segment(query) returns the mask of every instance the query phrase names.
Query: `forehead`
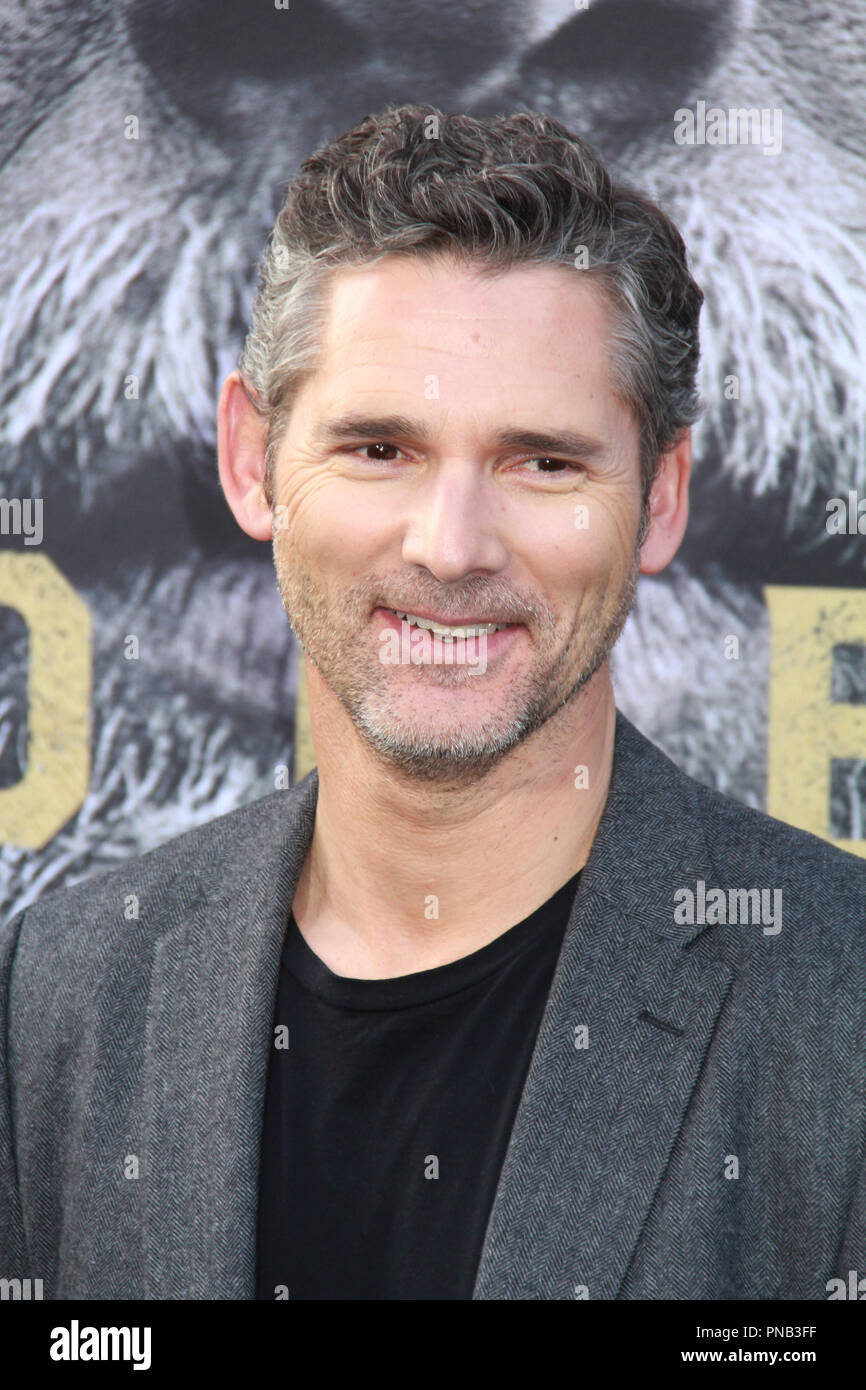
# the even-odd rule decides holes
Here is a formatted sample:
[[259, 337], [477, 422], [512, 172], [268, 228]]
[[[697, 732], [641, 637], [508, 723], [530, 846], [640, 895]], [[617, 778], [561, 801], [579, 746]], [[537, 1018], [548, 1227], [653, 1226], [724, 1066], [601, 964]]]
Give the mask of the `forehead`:
[[396, 366], [401, 359], [412, 370], [426, 357], [432, 371], [453, 364], [456, 371], [483, 369], [486, 363], [495, 371], [518, 372], [525, 378], [547, 372], [577, 374], [600, 385], [608, 378], [609, 307], [600, 289], [582, 271], [561, 265], [519, 265], [491, 274], [445, 255], [429, 257], [394, 255], [368, 266], [338, 269], [333, 275], [322, 341], [322, 368], [381, 363]]

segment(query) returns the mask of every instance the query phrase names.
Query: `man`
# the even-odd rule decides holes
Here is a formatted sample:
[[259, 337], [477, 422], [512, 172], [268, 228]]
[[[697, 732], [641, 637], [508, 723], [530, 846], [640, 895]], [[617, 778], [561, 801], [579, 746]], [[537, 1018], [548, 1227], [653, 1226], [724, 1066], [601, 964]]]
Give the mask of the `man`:
[[866, 1261], [863, 1056], [866, 1031], [862, 862], [689, 780], [616, 711], [608, 663], [638, 582], [670, 562], [686, 529], [700, 301], [677, 229], [647, 198], [612, 180], [591, 149], [556, 122], [530, 113], [479, 120], [410, 105], [371, 117], [304, 163], [274, 227], [241, 367], [224, 382], [219, 404], [219, 470], [227, 501], [243, 530], [272, 544], [283, 605], [305, 653], [317, 770], [302, 781], [20, 913], [3, 933], [2, 1256], [8, 1274], [43, 1279], [47, 1297], [331, 1299], [826, 1298]]

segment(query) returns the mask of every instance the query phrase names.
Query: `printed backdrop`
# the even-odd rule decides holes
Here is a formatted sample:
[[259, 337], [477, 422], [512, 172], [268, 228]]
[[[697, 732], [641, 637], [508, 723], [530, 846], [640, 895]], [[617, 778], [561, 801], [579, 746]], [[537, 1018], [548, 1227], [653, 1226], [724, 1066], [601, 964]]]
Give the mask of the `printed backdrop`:
[[691, 526], [676, 565], [640, 585], [636, 608], [614, 657], [619, 706], [687, 772], [741, 800], [866, 854], [866, 599], [858, 505], [864, 481], [864, 339], [866, 335], [866, 7], [858, 0], [473, 0], [110, 0], [0, 2], [0, 916], [272, 790], [311, 765], [300, 666], [273, 577], [271, 551], [240, 533], [218, 489], [214, 411], [221, 377], [236, 364], [252, 302], [256, 264], [285, 186], [305, 154], [389, 101], [428, 100], [448, 111], [491, 113], [531, 107], [558, 117], [591, 140], [611, 165], [657, 196], [682, 228], [707, 299], [702, 318], [704, 418], [697, 430]]

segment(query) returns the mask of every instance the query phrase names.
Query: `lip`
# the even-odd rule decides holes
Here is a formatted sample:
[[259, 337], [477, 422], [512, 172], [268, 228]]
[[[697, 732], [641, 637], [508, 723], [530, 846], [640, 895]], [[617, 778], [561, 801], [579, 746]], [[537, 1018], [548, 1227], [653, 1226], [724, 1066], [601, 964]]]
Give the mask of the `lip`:
[[[475, 645], [469, 649], [474, 652], [478, 650], [478, 646], [482, 641], [487, 666], [497, 658], [501, 656], [517, 641], [524, 626], [523, 624], [510, 624], [490, 634], [485, 634], [482, 638], [468, 639]], [[403, 620], [399, 618], [393, 610], [380, 606], [375, 609], [373, 615], [385, 628], [390, 628], [402, 637]], [[416, 672], [428, 663], [433, 647], [433, 635], [429, 629], [413, 629], [422, 636], [413, 640], [420, 641], [422, 650], [425, 654], [420, 666], [411, 667]], [[445, 623], [454, 624], [457, 620], [450, 618]], [[427, 617], [427, 613], [416, 613], [418, 617]], [[444, 620], [430, 616], [431, 620], [439, 622]], [[463, 619], [461, 623], [471, 621]]]
[[[504, 623], [507, 627], [514, 627], [522, 625], [508, 622], [500, 617], [456, 616], [452, 615], [443, 616], [430, 610], [419, 608], [411, 608], [398, 611], [411, 612], [414, 616], [446, 626], [479, 625], [484, 625], [489, 623], [500, 624]], [[390, 608], [380, 607], [377, 611], [394, 614], [394, 610]]]

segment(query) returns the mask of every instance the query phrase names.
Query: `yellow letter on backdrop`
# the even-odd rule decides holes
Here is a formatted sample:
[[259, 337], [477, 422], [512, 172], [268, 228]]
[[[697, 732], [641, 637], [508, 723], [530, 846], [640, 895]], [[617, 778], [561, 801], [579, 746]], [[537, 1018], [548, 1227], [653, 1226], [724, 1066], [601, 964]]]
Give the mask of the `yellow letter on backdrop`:
[[831, 766], [833, 759], [866, 759], [866, 705], [832, 700], [833, 650], [839, 644], [866, 645], [866, 590], [851, 589], [768, 586], [764, 589], [771, 625], [771, 663], [769, 689], [767, 813], [825, 839], [851, 853], [866, 857], [866, 840], [836, 839], [830, 835]]
[[27, 625], [29, 642], [27, 759], [25, 776], [15, 785], [0, 790], [0, 841], [29, 849], [42, 849], [81, 806], [87, 789], [90, 765], [91, 623], [88, 608], [46, 555], [8, 552], [0, 555], [0, 605], [18, 610]]

